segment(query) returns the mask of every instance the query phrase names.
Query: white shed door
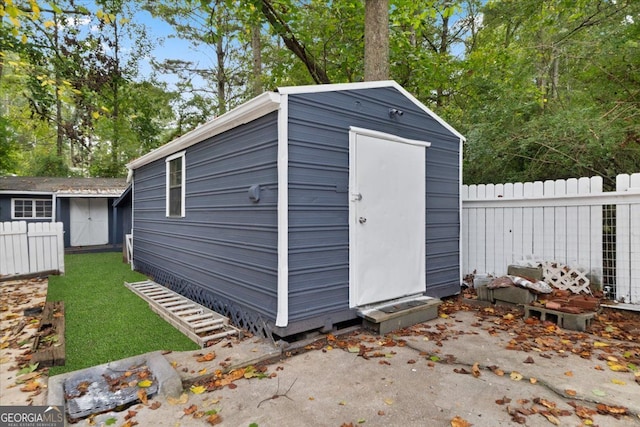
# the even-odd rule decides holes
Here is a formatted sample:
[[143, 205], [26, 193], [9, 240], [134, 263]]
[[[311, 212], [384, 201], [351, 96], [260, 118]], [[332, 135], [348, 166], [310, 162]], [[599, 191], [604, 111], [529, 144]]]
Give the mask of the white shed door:
[[382, 133], [352, 127], [350, 136], [350, 306], [355, 307], [384, 301], [424, 292], [426, 288], [425, 269], [425, 151], [429, 143], [405, 139]]
[[78, 246], [101, 245], [108, 243], [108, 210], [107, 199], [101, 198], [70, 198], [70, 242], [71, 246]]

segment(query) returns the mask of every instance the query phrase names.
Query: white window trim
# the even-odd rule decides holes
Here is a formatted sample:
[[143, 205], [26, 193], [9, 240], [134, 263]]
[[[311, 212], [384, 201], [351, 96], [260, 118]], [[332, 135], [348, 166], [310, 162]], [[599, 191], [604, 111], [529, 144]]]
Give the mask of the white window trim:
[[[30, 219], [31, 220], [52, 219], [54, 211], [54, 205], [53, 200], [49, 199], [33, 198], [22, 198], [11, 198], [11, 216], [12, 220], [26, 220]], [[30, 201], [32, 206], [31, 207], [31, 212], [32, 216], [28, 217], [15, 217], [15, 200], [26, 201]], [[34, 215], [36, 211], [35, 202], [38, 201], [43, 201], [51, 203], [51, 216], [45, 216], [39, 217]]]
[[165, 159], [165, 185], [166, 189], [165, 200], [165, 209], [166, 217], [172, 217], [177, 218], [177, 216], [171, 216], [170, 213], [170, 162], [178, 158], [182, 158], [181, 183], [181, 213], [179, 217], [185, 217], [185, 205], [186, 167], [185, 155], [186, 151], [181, 151], [170, 156]]

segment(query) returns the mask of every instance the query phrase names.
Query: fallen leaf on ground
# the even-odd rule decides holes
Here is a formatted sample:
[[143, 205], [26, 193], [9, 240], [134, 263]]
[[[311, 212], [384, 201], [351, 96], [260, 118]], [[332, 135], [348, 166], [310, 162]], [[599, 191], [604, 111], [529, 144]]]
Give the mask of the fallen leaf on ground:
[[565, 394], [569, 395], [567, 396], [575, 397], [577, 394], [578, 393], [574, 390], [570, 389], [565, 389]]
[[198, 408], [197, 405], [193, 404], [192, 405], [188, 407], [183, 409], [185, 415], [190, 415], [196, 412]]
[[535, 398], [534, 401], [534, 403], [544, 406], [550, 409], [553, 409], [557, 406], [555, 402], [552, 402], [542, 398]]
[[218, 414], [212, 414], [207, 418], [207, 422], [211, 425], [216, 425], [221, 423], [222, 421], [222, 417]]
[[193, 386], [190, 387], [190, 391], [194, 394], [201, 394], [206, 391], [206, 387], [193, 385]]
[[514, 371], [510, 373], [510, 378], [515, 381], [519, 381], [523, 379], [523, 375], [518, 372]]
[[626, 382], [618, 379], [613, 379], [610, 381], [614, 384], [621, 385], [626, 385]]
[[155, 410], [161, 407], [161, 402], [157, 401], [155, 401], [150, 405], [150, 409]]
[[530, 364], [531, 364], [535, 363], [534, 359], [530, 356], [528, 357], [523, 362], [523, 363]]
[[168, 397], [167, 398], [168, 403], [172, 404], [170, 405], [185, 404], [188, 400], [188, 395], [187, 393], [183, 393], [179, 398], [175, 398], [170, 396]]
[[562, 424], [561, 423], [559, 419], [550, 413], [546, 411], [539, 412], [547, 419], [547, 420], [553, 424], [558, 426]]
[[564, 375], [569, 377], [573, 377], [573, 372], [571, 371], [566, 371], [564, 374]]
[[502, 405], [507, 404], [511, 402], [511, 399], [505, 396], [503, 396], [503, 398], [495, 401], [498, 405]]
[[147, 405], [148, 399], [146, 390], [143, 388], [142, 388], [138, 390], [137, 395], [138, 398], [143, 405]]
[[472, 367], [472, 373], [475, 378], [477, 378], [481, 375], [480, 371], [479, 364], [477, 361]]
[[469, 427], [473, 425], [464, 419], [458, 416], [457, 416], [452, 419], [450, 423], [452, 427]]
[[627, 414], [628, 410], [626, 407], [620, 406], [614, 406], [602, 404], [598, 404], [597, 406], [596, 404], [597, 411], [602, 414], [611, 415], [623, 415]]
[[198, 362], [205, 362], [214, 360], [216, 356], [214, 352], [210, 352], [202, 356], [197, 359]]
[[500, 376], [504, 376], [504, 371], [499, 368], [495, 366], [490, 366], [489, 368], [495, 375]]
[[32, 392], [37, 390], [41, 387], [38, 381], [32, 381], [28, 383], [25, 386], [20, 388], [20, 391], [25, 392]]
[[538, 380], [536, 378], [532, 377], [530, 378], [529, 379], [530, 383], [532, 384], [536, 384]]
[[628, 372], [629, 370], [626, 366], [612, 361], [608, 361], [607, 364], [609, 367], [611, 371], [618, 372]]
[[142, 380], [137, 383], [138, 387], [146, 388], [151, 386], [152, 385], [152, 381], [148, 380]]

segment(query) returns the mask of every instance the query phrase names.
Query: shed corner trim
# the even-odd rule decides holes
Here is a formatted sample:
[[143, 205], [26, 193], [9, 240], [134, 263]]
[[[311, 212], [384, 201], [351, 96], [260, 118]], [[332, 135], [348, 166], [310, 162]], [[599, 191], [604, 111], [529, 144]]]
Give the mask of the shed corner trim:
[[277, 282], [277, 311], [275, 327], [284, 327], [288, 326], [288, 301], [289, 295], [288, 276], [289, 272], [288, 267], [288, 175], [288, 94], [281, 95], [277, 126], [278, 132], [277, 157], [278, 183], [277, 206], [277, 251], [278, 255]]

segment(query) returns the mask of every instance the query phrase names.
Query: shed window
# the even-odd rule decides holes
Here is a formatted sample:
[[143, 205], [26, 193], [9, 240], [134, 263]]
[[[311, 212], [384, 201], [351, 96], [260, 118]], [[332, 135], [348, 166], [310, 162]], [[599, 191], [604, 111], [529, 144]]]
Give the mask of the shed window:
[[185, 217], [184, 203], [185, 189], [185, 153], [181, 152], [167, 158], [166, 163], [166, 215], [169, 217]]
[[52, 218], [52, 200], [48, 199], [12, 199], [12, 219], [47, 219]]

